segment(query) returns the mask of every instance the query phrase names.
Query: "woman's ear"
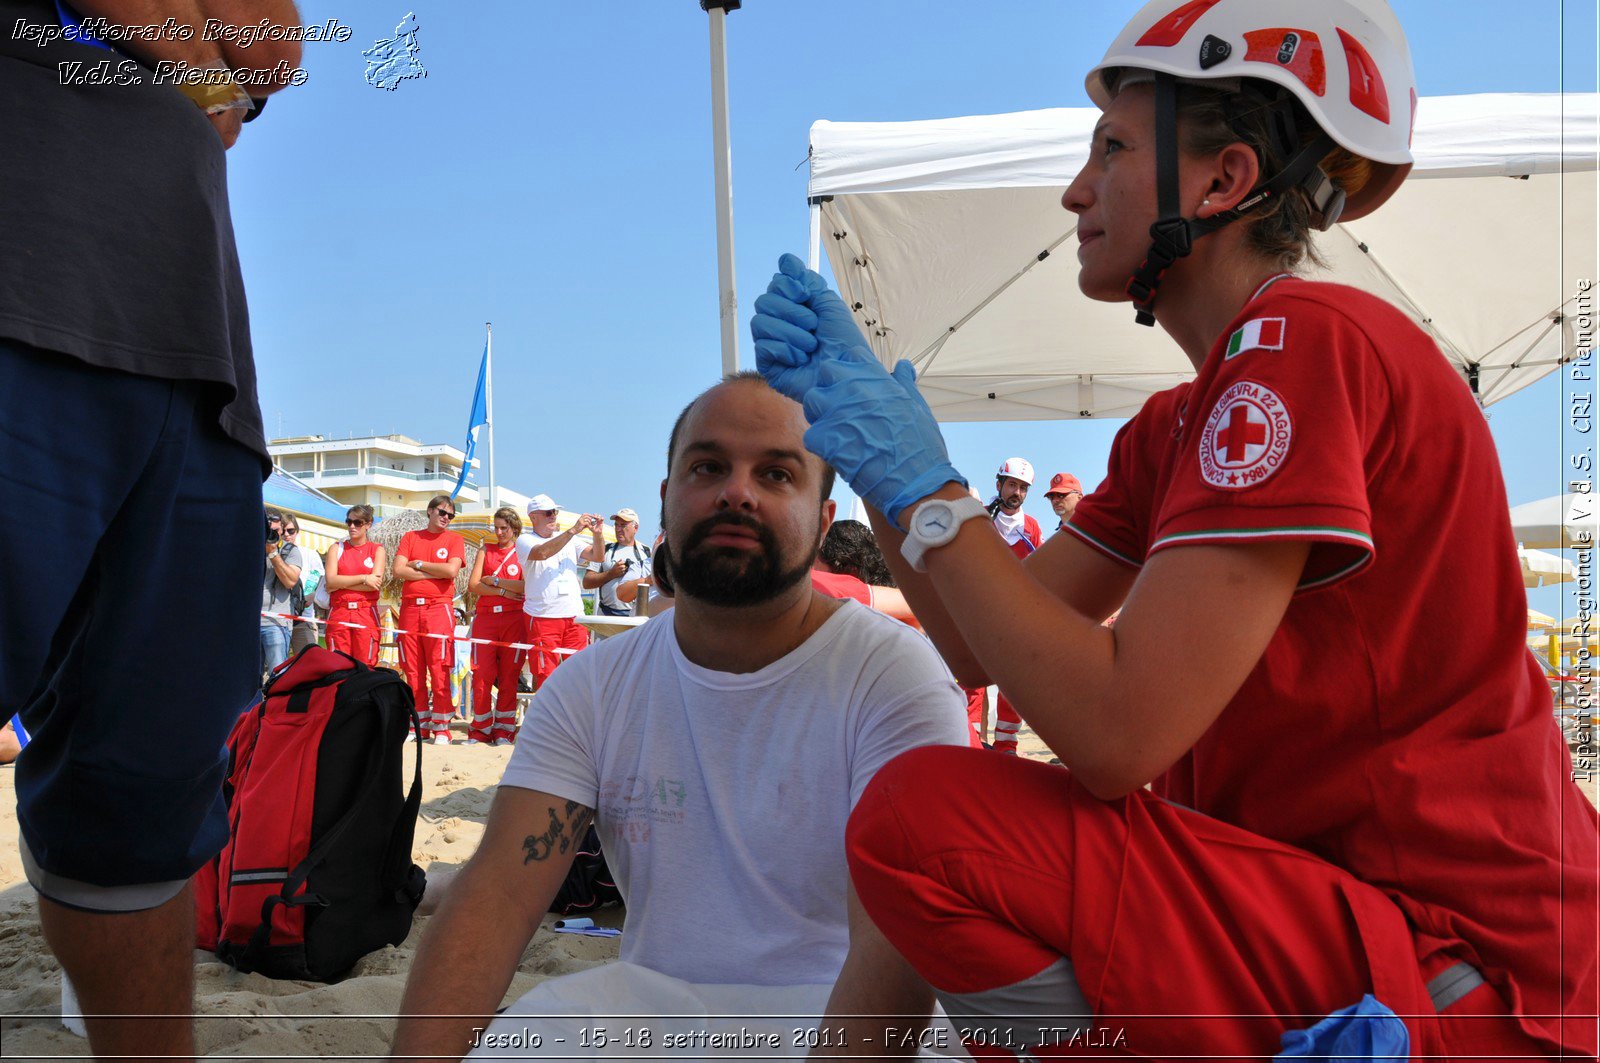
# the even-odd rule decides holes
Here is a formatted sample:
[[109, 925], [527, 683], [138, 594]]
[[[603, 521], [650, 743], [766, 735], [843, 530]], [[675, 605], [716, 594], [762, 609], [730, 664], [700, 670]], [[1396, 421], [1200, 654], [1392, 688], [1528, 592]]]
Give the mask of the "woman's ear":
[[1261, 180], [1260, 162], [1256, 152], [1242, 142], [1234, 142], [1218, 152], [1210, 162], [1210, 177], [1205, 195], [1208, 204], [1199, 211], [1200, 216], [1206, 217], [1232, 209], [1245, 199]]

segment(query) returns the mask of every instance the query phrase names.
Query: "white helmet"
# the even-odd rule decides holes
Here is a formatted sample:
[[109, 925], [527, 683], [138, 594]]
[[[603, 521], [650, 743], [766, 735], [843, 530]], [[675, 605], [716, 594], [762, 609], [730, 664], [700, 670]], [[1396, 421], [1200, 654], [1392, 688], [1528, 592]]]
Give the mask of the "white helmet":
[[1130, 68], [1168, 74], [1186, 80], [1248, 78], [1274, 82], [1294, 95], [1323, 130], [1340, 146], [1375, 163], [1372, 180], [1343, 204], [1341, 220], [1354, 220], [1377, 208], [1396, 190], [1413, 163], [1410, 145], [1417, 99], [1416, 82], [1408, 46], [1398, 21], [1385, 0], [1151, 0], [1127, 24], [1085, 81], [1091, 100], [1103, 110], [1110, 104], [1118, 71]]
[[[1249, 214], [1267, 201], [1301, 187], [1309, 196], [1320, 228], [1369, 214], [1390, 197], [1411, 169], [1410, 141], [1417, 99], [1414, 74], [1404, 34], [1385, 0], [1150, 0], [1126, 26], [1085, 81], [1088, 95], [1104, 110], [1120, 88], [1133, 82], [1130, 71], [1155, 82], [1159, 216], [1151, 228], [1152, 250], [1128, 284], [1141, 324], [1152, 325], [1156, 290], [1165, 271], [1191, 251], [1193, 241]], [[1274, 138], [1288, 160], [1279, 173], [1265, 177], [1235, 208], [1204, 219], [1182, 217], [1178, 203], [1178, 147], [1176, 141], [1176, 87], [1179, 82], [1221, 81], [1218, 87], [1244, 92], [1246, 82], [1259, 82], [1273, 97], [1262, 105], [1275, 109]], [[1372, 162], [1372, 176], [1352, 197], [1326, 177], [1318, 163], [1336, 144]], [[1298, 101], [1317, 125], [1309, 142], [1302, 144], [1289, 100]]]
[[996, 474], [997, 479], [1007, 477], [1015, 478], [1029, 486], [1033, 484], [1035, 477], [1034, 468], [1026, 459], [1019, 457], [1007, 458]]

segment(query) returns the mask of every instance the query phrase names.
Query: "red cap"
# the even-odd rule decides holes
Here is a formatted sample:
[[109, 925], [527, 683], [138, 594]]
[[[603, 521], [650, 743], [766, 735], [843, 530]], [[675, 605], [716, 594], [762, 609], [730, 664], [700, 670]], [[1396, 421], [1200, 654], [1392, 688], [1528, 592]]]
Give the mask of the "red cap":
[[1080, 482], [1073, 474], [1062, 472], [1054, 475], [1051, 480], [1049, 488], [1045, 493], [1046, 497], [1055, 494], [1062, 494], [1073, 492], [1080, 494], [1084, 493]]

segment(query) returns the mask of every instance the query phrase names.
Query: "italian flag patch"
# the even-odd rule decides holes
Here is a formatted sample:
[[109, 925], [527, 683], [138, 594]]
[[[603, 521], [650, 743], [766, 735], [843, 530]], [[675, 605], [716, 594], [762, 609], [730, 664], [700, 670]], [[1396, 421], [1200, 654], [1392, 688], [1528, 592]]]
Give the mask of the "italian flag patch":
[[1285, 332], [1285, 319], [1281, 317], [1252, 320], [1233, 333], [1228, 342], [1225, 358], [1230, 358], [1245, 352], [1257, 349], [1282, 350]]

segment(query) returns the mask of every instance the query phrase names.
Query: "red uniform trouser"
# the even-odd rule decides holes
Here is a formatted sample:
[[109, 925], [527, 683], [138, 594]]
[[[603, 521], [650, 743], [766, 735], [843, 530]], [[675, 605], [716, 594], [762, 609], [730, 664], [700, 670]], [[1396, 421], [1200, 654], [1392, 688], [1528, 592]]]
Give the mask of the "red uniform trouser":
[[996, 719], [992, 744], [995, 751], [1011, 754], [1017, 753], [1018, 732], [1022, 721], [1019, 715], [1002, 691], [996, 690]]
[[967, 716], [969, 724], [969, 745], [974, 748], [983, 748], [982, 736], [986, 722], [987, 704], [987, 687], [962, 687], [963, 692], [967, 695]]
[[478, 603], [471, 634], [474, 639], [485, 639], [500, 645], [473, 644], [471, 650], [472, 676], [472, 715], [470, 737], [481, 742], [515, 738], [518, 678], [527, 653], [506, 644], [527, 642], [528, 619], [519, 602], [481, 598]]
[[450, 676], [454, 661], [454, 614], [450, 599], [423, 599], [409, 597], [402, 599], [398, 617], [400, 661], [403, 673], [413, 691], [423, 735], [448, 735], [449, 721], [454, 712]]
[[331, 605], [327, 625], [327, 639], [329, 649], [341, 651], [370, 666], [376, 665], [381, 641], [381, 626], [376, 603], [365, 601]]
[[[1160, 1059], [1203, 1056], [1272, 1057], [1285, 1030], [1302, 1029], [1371, 993], [1407, 1022], [1413, 1055], [1540, 1055], [1487, 981], [1440, 1014], [1435, 1012], [1424, 982], [1457, 963], [1436, 948], [1420, 947], [1399, 909], [1382, 892], [1308, 853], [1164, 801], [1143, 790], [1114, 801], [1100, 802], [1060, 767], [958, 747], [922, 747], [898, 756], [876, 774], [848, 821], [847, 856], [858, 897], [879, 928], [939, 994], [960, 1030], [959, 1007], [973, 1015], [972, 999], [1014, 1007], [1017, 996], [994, 993], [1034, 978], [1066, 958], [1098, 1029], [1075, 1048], [1034, 1050], [1035, 1054], [1126, 1054]], [[990, 809], [999, 805], [1030, 829], [996, 833]]]
[[532, 617], [529, 626], [529, 641], [535, 647], [530, 652], [530, 668], [533, 678], [535, 689], [539, 688], [552, 672], [570, 654], [558, 654], [553, 651], [559, 648], [581, 650], [589, 644], [589, 631], [573, 618], [552, 618]]

